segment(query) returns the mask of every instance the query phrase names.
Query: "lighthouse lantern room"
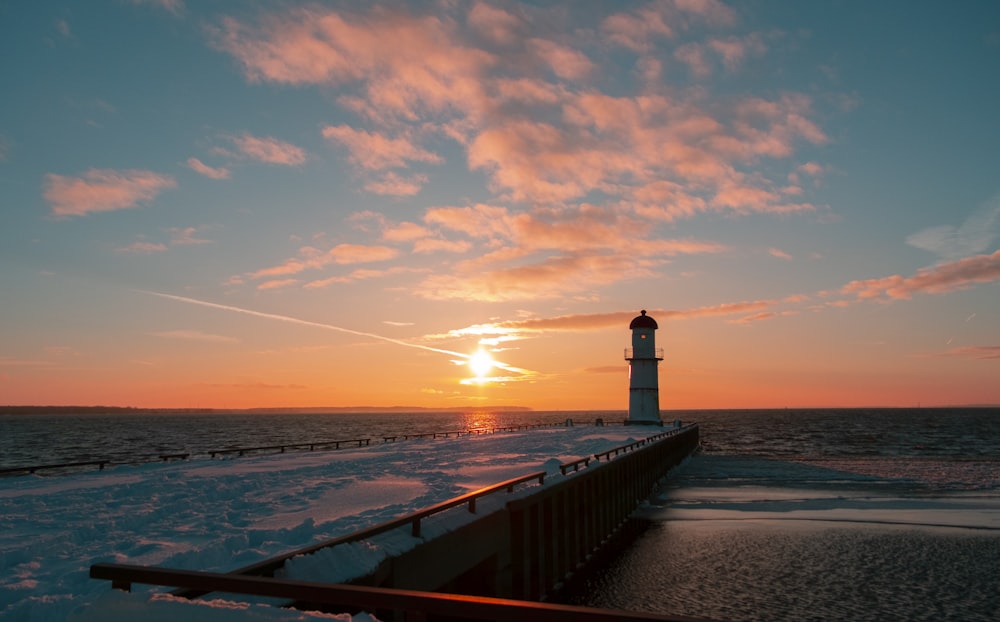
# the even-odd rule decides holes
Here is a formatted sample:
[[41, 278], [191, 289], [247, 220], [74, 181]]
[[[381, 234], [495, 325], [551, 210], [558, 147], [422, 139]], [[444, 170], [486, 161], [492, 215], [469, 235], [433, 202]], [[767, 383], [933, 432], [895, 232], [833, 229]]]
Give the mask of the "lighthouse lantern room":
[[656, 321], [642, 310], [640, 315], [631, 320], [630, 327], [632, 334], [632, 347], [625, 350], [625, 358], [629, 363], [629, 413], [625, 424], [662, 425], [659, 408], [658, 385], [658, 364], [663, 358], [663, 350], [655, 347], [655, 332], [658, 328]]

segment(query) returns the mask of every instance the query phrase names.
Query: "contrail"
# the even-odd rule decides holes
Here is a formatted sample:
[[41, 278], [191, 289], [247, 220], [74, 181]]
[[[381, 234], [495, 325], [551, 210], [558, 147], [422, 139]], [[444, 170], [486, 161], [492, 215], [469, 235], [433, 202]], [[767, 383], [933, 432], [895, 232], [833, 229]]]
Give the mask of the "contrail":
[[175, 295], [145, 290], [133, 290], [139, 292], [164, 298], [207, 307], [234, 312], [257, 317], [335, 331], [379, 340], [407, 347], [468, 359], [472, 355], [432, 347], [387, 337], [372, 333], [354, 330], [330, 324], [310, 321], [283, 315], [261, 312], [234, 306], [221, 304]]

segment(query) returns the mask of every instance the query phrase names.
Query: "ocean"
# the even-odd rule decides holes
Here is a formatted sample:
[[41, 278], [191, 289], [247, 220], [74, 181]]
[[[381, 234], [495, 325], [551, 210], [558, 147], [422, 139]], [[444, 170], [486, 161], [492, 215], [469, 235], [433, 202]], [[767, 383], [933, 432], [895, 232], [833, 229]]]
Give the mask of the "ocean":
[[644, 524], [635, 540], [574, 589], [573, 604], [714, 618], [719, 620], [820, 621], [951, 620], [972, 622], [1000, 620], [1000, 409], [883, 409], [728, 411], [670, 413], [701, 423], [702, 451], [673, 471], [637, 515]]
[[[1000, 408], [929, 408], [925, 409], [872, 409], [663, 411], [664, 421], [699, 422], [703, 448], [669, 475], [635, 515], [642, 527], [636, 538], [603, 562], [570, 597], [575, 604], [733, 620], [1000, 620]], [[192, 460], [207, 460], [212, 450], [361, 438], [380, 444], [386, 436], [565, 422], [622, 421], [623, 411], [498, 412], [483, 410], [464, 412], [293, 414], [148, 414], [0, 415], [0, 468], [96, 460], [130, 464], [157, 461], [162, 454], [189, 453]]]

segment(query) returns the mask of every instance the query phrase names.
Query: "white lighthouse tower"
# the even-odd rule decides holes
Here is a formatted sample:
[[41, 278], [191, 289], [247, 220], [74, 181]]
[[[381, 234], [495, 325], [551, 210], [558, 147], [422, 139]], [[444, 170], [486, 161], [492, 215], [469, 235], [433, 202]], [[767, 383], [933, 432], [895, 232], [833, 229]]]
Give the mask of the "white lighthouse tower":
[[642, 310], [640, 315], [632, 320], [629, 327], [632, 331], [632, 347], [625, 350], [625, 358], [629, 363], [629, 414], [625, 424], [662, 425], [659, 407], [658, 384], [658, 364], [663, 358], [663, 350], [655, 348], [655, 332], [658, 328], [656, 321]]

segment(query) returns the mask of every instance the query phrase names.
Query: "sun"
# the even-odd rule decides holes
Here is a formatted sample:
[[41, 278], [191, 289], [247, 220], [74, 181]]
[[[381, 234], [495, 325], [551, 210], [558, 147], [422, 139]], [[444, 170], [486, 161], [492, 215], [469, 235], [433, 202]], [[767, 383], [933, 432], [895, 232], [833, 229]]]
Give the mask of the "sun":
[[492, 369], [495, 365], [495, 362], [489, 353], [480, 348], [477, 352], [470, 356], [467, 362], [470, 369], [477, 378], [485, 377]]

